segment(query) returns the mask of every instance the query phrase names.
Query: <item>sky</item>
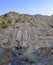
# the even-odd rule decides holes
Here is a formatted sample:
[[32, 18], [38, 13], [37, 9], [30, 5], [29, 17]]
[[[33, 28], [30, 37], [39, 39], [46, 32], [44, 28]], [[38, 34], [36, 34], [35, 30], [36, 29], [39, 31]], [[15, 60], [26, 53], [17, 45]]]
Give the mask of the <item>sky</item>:
[[0, 0], [0, 15], [4, 14], [8, 12], [12, 12], [12, 11], [22, 14], [28, 14], [33, 15], [38, 14], [49, 15], [53, 15], [53, 0]]

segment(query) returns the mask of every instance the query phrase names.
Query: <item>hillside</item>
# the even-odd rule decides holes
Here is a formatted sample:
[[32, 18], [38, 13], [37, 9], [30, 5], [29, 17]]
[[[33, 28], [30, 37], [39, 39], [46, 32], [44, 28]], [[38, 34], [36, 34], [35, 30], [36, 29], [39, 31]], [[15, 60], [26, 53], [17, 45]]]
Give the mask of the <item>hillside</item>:
[[[36, 15], [21, 14], [14, 12], [9, 12], [5, 14], [0, 16], [0, 49], [1, 47], [4, 48], [12, 48], [14, 52], [15, 48], [16, 49], [20, 49], [19, 50], [21, 49], [21, 51], [25, 50], [24, 51], [23, 53], [27, 52], [27, 53], [31, 54], [30, 53], [34, 52], [38, 49], [44, 47], [42, 48], [49, 47], [47, 48], [53, 47], [53, 15], [50, 16], [38, 14]], [[15, 52], [16, 54], [17, 52], [18, 51]]]
[[[2, 44], [3, 47], [5, 45], [6, 48], [6, 44], [9, 45], [16, 46], [16, 43], [18, 45], [19, 43], [19, 46], [25, 47], [29, 47], [31, 51], [34, 47], [34, 49], [37, 48], [44, 46], [48, 47], [46, 46], [52, 46], [53, 42], [53, 16], [39, 15], [40, 14], [35, 15], [21, 14], [19, 14], [14, 12], [10, 12], [1, 16], [0, 17], [0, 42], [1, 40], [0, 45]], [[7, 44], [8, 43], [10, 44]]]

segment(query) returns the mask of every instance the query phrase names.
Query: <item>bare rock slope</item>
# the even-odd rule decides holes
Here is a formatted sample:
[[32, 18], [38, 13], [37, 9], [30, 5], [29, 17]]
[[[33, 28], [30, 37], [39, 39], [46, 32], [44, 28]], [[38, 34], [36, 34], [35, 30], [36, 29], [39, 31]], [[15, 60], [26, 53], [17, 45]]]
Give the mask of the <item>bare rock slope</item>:
[[21, 14], [19, 14], [14, 12], [10, 12], [1, 16], [0, 17], [0, 47], [6, 48], [7, 47], [21, 47], [27, 49], [27, 52], [32, 52], [32, 51], [37, 49], [41, 47], [52, 47], [53, 45], [53, 14], [52, 16], [40, 15], [39, 14], [35, 15]]

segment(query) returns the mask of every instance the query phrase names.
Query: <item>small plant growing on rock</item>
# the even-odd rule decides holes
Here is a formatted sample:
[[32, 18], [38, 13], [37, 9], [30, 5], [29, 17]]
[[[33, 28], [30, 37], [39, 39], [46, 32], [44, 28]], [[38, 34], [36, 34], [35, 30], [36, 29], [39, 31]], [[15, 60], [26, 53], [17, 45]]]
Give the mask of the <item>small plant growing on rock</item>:
[[20, 56], [21, 61], [27, 62], [31, 64], [34, 63], [35, 63], [35, 59], [33, 55], [34, 54], [27, 53], [25, 49], [24, 50], [21, 46], [16, 48], [15, 49], [15, 54], [18, 54], [19, 58]]
[[4, 21], [0, 24], [2, 29], [6, 28], [7, 26]]

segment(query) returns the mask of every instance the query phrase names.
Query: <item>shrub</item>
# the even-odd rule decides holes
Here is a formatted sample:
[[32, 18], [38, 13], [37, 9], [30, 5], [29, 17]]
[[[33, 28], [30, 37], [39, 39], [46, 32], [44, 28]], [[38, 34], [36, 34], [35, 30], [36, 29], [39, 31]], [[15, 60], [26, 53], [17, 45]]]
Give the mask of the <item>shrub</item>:
[[17, 53], [19, 55], [23, 55], [24, 52], [25, 54], [25, 50], [23, 50], [21, 46], [19, 47], [15, 47], [15, 53]]
[[8, 19], [8, 22], [6, 22], [10, 24], [12, 21], [12, 19]]
[[52, 28], [53, 28], [53, 25], [48, 25]]
[[14, 54], [15, 53], [16, 55], [17, 53], [20, 58], [22, 62], [23, 61], [33, 64], [31, 63], [35, 63], [35, 59], [33, 54], [26, 52], [26, 50], [20, 47], [19, 48], [15, 48]]
[[2, 29], [6, 28], [7, 26], [4, 21], [0, 24]]
[[21, 56], [21, 60], [24, 61], [25, 61], [32, 64], [33, 63], [35, 63], [35, 59], [33, 54], [29, 53], [25, 53]]
[[7, 17], [7, 14], [4, 14], [4, 17]]

